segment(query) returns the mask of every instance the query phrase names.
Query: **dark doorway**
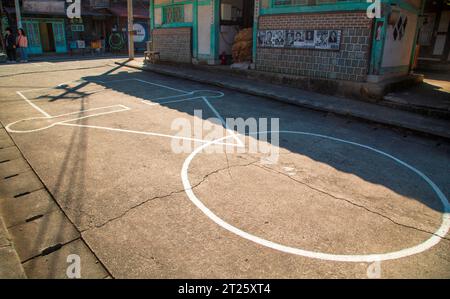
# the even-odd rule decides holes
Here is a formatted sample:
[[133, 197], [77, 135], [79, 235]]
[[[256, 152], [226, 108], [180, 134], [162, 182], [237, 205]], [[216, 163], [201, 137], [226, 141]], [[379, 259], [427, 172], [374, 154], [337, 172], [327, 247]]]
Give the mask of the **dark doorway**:
[[56, 51], [55, 46], [54, 36], [52, 23], [41, 22], [39, 24], [40, 38], [43, 52], [54, 52]]

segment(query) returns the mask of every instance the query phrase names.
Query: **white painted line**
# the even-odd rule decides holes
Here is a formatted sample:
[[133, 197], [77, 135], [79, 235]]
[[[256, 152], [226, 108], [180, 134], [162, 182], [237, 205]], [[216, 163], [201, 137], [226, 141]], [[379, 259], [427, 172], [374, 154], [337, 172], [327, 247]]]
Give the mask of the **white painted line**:
[[155, 106], [167, 104], [174, 103], [184, 102], [187, 101], [200, 100], [203, 98], [201, 97], [192, 97], [194, 98], [189, 98], [177, 100], [162, 102], [151, 102], [144, 100], [142, 100], [144, 103], [150, 106]]
[[189, 92], [187, 91], [175, 88], [164, 85], [151, 82], [135, 78], [133, 79], [135, 80], [144, 83], [160, 87], [175, 91], [179, 91], [177, 92], [188, 94]]
[[189, 95], [193, 95], [194, 93], [195, 92], [190, 92], [188, 93], [184, 93], [180, 95], [169, 96], [167, 97], [162, 97], [154, 99], [152, 99], [152, 101], [163, 100], [167, 100], [169, 99], [181, 97]]
[[[161, 137], [181, 140], [185, 140], [203, 143], [207, 143], [211, 142], [210, 140], [206, 140], [187, 137], [170, 135], [152, 132], [139, 131], [133, 130], [122, 129], [106, 127], [101, 126], [89, 125], [70, 124], [66, 122], [61, 122], [56, 124], [59, 125], [76, 127], [96, 129], [117, 132], [127, 133], [143, 135]], [[220, 142], [215, 144], [220, 145], [237, 146], [236, 144], [232, 143], [224, 143]]]
[[33, 103], [28, 99], [19, 91], [16, 92], [16, 93], [29, 104], [35, 109], [45, 116], [45, 117], [50, 118], [51, 116], [46, 112], [42, 109]]
[[[119, 112], [127, 111], [131, 109], [127, 106], [121, 105], [114, 105], [110, 106], [95, 108], [68, 113], [55, 116], [41, 117], [36, 117], [18, 120], [7, 125], [5, 128], [8, 132], [17, 133], [30, 133], [40, 131], [51, 128], [56, 125], [83, 119]], [[59, 118], [65, 116], [77, 114], [104, 109], [112, 108], [114, 107], [119, 107], [122, 109], [111, 111], [98, 113], [90, 115], [75, 118], [63, 121], [52, 123], [46, 126], [40, 128], [29, 130], [16, 130], [10, 128], [20, 122], [32, 120], [47, 119], [47, 120]]]
[[204, 101], [213, 112], [220, 121], [221, 121], [223, 125], [226, 129], [231, 135], [232, 136], [234, 136], [234, 138], [241, 147], [245, 146], [244, 145], [237, 134], [227, 126], [226, 122], [220, 114], [207, 99], [206, 97], [202, 97], [202, 98]]
[[[182, 182], [188, 197], [204, 214], [218, 225], [227, 230], [241, 237], [266, 247], [286, 253], [324, 260], [344, 262], [373, 262], [397, 259], [417, 254], [427, 250], [439, 243], [444, 236], [446, 236], [450, 228], [450, 205], [447, 198], [434, 182], [421, 172], [412, 166], [401, 160], [393, 156], [382, 151], [369, 146], [337, 138], [319, 134], [297, 131], [267, 131], [262, 133], [284, 133], [318, 137], [364, 148], [389, 158], [414, 172], [428, 184], [439, 198], [444, 207], [444, 212], [442, 218], [442, 224], [434, 234], [429, 239], [422, 243], [412, 247], [393, 252], [363, 255], [348, 255], [334, 254], [305, 250], [276, 243], [248, 233], [228, 223], [216, 215], [203, 204], [194, 193], [188, 175], [189, 166], [192, 161], [202, 150], [216, 142], [220, 142], [230, 137], [230, 136], [218, 139], [205, 144], [194, 150], [187, 158], [183, 164], [181, 172]], [[249, 135], [255, 135], [258, 133], [253, 133]]]

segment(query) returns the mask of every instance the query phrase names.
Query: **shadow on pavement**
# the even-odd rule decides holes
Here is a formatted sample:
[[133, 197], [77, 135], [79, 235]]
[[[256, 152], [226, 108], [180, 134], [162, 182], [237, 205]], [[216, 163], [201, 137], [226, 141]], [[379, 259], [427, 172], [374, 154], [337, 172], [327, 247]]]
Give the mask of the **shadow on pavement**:
[[[416, 200], [437, 211], [444, 212], [444, 208], [440, 200], [427, 183], [410, 170], [387, 157], [364, 148], [314, 136], [287, 134], [281, 133], [279, 147], [287, 150], [292, 153], [304, 156], [314, 161], [331, 167], [340, 172], [353, 175], [369, 183], [387, 188], [412, 200]], [[247, 97], [243, 100], [232, 96], [236, 92], [224, 91], [231, 96], [225, 95], [224, 100], [215, 107], [225, 117], [241, 118], [246, 119], [250, 117], [258, 118], [285, 117], [284, 122], [297, 121], [299, 119], [289, 119], [293, 114], [277, 111], [267, 112], [268, 110], [259, 108], [272, 101], [257, 97]], [[136, 89], [133, 85], [125, 83], [121, 84], [110, 84], [100, 82], [127, 80], [134, 76], [139, 76], [139, 72], [131, 74], [125, 71], [117, 72], [119, 66], [99, 76], [83, 77], [88, 82], [83, 82], [74, 87], [60, 86], [61, 94], [48, 99], [50, 102], [65, 98], [70, 94], [74, 93], [91, 82], [100, 85], [117, 92], [144, 100], [151, 101], [154, 95], [145, 88]], [[66, 159], [76, 154], [79, 164], [69, 166], [64, 164], [59, 176], [63, 178], [66, 174], [72, 176], [73, 184], [83, 184], [83, 166], [87, 157], [83, 157], [88, 138], [87, 133], [80, 133], [80, 136], [73, 136], [73, 141], [77, 141], [77, 147], [73, 143], [69, 149]], [[165, 107], [194, 116], [194, 107], [190, 105], [185, 105], [178, 103], [159, 103]], [[390, 199], [371, 194], [373, 200], [381, 200], [385, 201]], [[185, 85], [199, 85], [186, 81], [173, 79]], [[79, 93], [81, 103], [79, 110], [83, 109], [83, 94]], [[298, 109], [299, 113], [303, 110], [293, 105], [291, 111]], [[219, 90], [211, 86], [203, 89]], [[208, 115], [204, 113], [203, 120], [207, 119]], [[58, 194], [58, 183], [54, 194]], [[248, 136], [249, 132], [239, 132]], [[75, 198], [82, 195], [74, 195]]]

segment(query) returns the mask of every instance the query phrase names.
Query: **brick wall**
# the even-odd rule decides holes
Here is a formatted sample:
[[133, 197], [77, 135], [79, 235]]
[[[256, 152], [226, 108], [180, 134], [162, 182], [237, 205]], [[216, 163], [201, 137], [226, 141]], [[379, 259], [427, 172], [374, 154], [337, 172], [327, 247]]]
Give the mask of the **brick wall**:
[[163, 61], [167, 61], [188, 63], [192, 63], [191, 32], [191, 27], [184, 27], [182, 28], [173, 28], [155, 29], [152, 31], [153, 37], [153, 49], [160, 52], [160, 59]]
[[266, 15], [259, 18], [259, 30], [272, 29], [312, 29], [342, 29], [340, 51], [305, 49], [282, 49], [258, 47], [257, 51], [256, 66], [257, 70], [318, 78], [325, 78], [358, 81], [365, 81], [369, 66], [370, 46], [371, 42], [372, 20], [367, 17], [365, 12], [338, 12], [330, 13]]

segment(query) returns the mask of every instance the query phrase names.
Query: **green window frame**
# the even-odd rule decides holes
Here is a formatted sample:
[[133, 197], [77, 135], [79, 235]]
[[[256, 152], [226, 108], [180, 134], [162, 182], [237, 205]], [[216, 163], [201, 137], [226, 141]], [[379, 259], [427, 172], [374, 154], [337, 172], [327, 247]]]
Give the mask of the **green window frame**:
[[184, 5], [169, 5], [163, 7], [163, 14], [162, 23], [165, 24], [169, 24], [184, 23]]
[[364, 0], [270, 0], [271, 2], [271, 7], [275, 8], [280, 7], [301, 6], [310, 6], [327, 5], [331, 4], [352, 3], [366, 3], [366, 1]]

